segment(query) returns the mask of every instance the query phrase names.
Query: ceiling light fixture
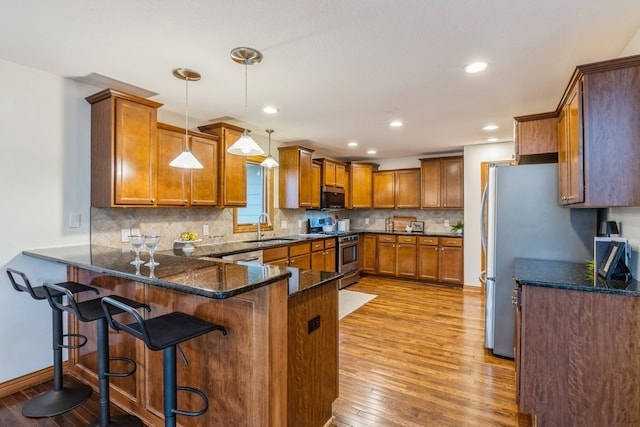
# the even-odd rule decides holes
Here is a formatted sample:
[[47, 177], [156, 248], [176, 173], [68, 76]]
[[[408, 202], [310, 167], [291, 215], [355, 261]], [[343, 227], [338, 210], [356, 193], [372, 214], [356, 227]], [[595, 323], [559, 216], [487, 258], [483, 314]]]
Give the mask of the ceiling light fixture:
[[266, 106], [263, 108], [263, 112], [267, 114], [275, 114], [279, 112], [279, 109], [275, 107], [271, 106]]
[[271, 134], [275, 131], [272, 129], [267, 129], [266, 132], [268, 133], [269, 137], [268, 152], [268, 156], [261, 162], [261, 166], [269, 168], [278, 167], [279, 165], [276, 160], [272, 157], [271, 152]]
[[351, 147], [357, 147], [358, 145], [358, 143], [354, 141], [352, 141], [348, 143], [348, 146]]
[[494, 137], [487, 139], [488, 142], [498, 142], [499, 140], [498, 138]]
[[401, 127], [403, 126], [403, 122], [399, 120], [394, 120], [389, 123], [390, 128], [391, 127]]
[[[248, 109], [247, 104], [247, 69], [248, 65], [256, 64], [261, 62], [263, 55], [258, 51], [252, 48], [244, 47], [238, 47], [231, 50], [230, 55], [232, 60], [245, 66], [245, 120], [248, 118], [247, 113]], [[239, 139], [227, 149], [228, 153], [245, 156], [263, 155], [264, 151], [260, 147], [251, 137], [248, 130], [245, 129], [240, 139]]]
[[373, 155], [371, 154], [375, 154], [378, 152], [374, 149], [371, 149], [367, 151], [367, 154]]
[[189, 169], [202, 169], [203, 165], [198, 161], [188, 148], [188, 142], [189, 138], [188, 133], [188, 81], [196, 81], [200, 80], [201, 76], [198, 72], [185, 68], [177, 68], [173, 70], [173, 75], [178, 78], [185, 81], [186, 90], [185, 113], [185, 148], [176, 158], [169, 163], [170, 166], [175, 167]]
[[487, 131], [491, 131], [496, 130], [500, 127], [496, 125], [487, 125], [483, 127], [483, 130]]
[[482, 71], [486, 69], [487, 67], [487, 63], [483, 62], [475, 62], [465, 66], [465, 71], [468, 73], [477, 73]]

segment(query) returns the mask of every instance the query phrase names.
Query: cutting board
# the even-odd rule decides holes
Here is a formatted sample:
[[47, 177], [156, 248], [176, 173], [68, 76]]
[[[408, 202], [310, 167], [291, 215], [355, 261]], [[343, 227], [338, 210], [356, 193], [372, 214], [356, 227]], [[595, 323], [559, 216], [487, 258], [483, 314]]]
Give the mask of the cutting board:
[[415, 216], [394, 216], [393, 219], [393, 231], [405, 231], [407, 226], [409, 226], [410, 227], [412, 222], [417, 220]]

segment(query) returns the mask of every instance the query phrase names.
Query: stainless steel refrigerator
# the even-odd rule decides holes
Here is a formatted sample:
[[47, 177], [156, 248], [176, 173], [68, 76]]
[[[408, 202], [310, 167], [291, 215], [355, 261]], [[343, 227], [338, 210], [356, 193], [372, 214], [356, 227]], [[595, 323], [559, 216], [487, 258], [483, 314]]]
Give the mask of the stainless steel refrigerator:
[[515, 305], [511, 302], [515, 285], [513, 262], [514, 258], [526, 258], [583, 262], [593, 258], [593, 240], [597, 232], [597, 213], [595, 209], [582, 209], [562, 207], [558, 204], [558, 164], [544, 164], [515, 166], [497, 164], [489, 167], [487, 184], [483, 196], [481, 218], [482, 226], [482, 239], [486, 257], [485, 273], [486, 271], [485, 344], [496, 355], [513, 358], [515, 343]]

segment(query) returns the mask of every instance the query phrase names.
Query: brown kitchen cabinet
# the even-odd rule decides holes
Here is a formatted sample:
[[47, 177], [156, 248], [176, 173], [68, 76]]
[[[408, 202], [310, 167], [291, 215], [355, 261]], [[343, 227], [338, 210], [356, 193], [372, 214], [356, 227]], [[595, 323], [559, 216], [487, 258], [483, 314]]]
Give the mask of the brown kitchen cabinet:
[[289, 266], [302, 269], [311, 269], [311, 247], [310, 242], [302, 242], [289, 245]]
[[555, 111], [546, 113], [533, 115], [514, 117], [514, 141], [516, 160], [517, 164], [541, 163], [556, 162], [558, 158], [558, 115]]
[[111, 89], [107, 89], [86, 98], [91, 105], [91, 207], [155, 206], [156, 192], [157, 130], [157, 110], [162, 104]]
[[311, 269], [316, 270], [332, 272], [336, 272], [336, 259], [335, 238], [331, 238], [329, 239], [311, 241]]
[[640, 155], [640, 91], [640, 55], [577, 66], [557, 109], [559, 117], [559, 202], [574, 207], [640, 206], [640, 163], [636, 160]]
[[387, 275], [396, 276], [396, 244], [394, 235], [378, 235], [377, 240], [377, 273], [383, 275]]
[[439, 263], [440, 255], [439, 238], [435, 237], [418, 237], [418, 278], [422, 280], [431, 281], [439, 281]]
[[415, 278], [417, 273], [417, 257], [416, 236], [378, 235], [378, 239], [377, 252], [378, 256], [377, 265], [378, 266], [377, 273], [383, 275], [388, 275], [407, 278]]
[[420, 208], [420, 187], [421, 181], [419, 168], [414, 169], [407, 169], [383, 171], [376, 171], [372, 173], [373, 185], [373, 208], [386, 208], [390, 209], [401, 208]]
[[349, 167], [349, 182], [348, 186], [350, 191], [350, 195], [348, 198], [350, 202], [349, 208], [371, 208], [373, 201], [372, 195], [373, 189], [373, 180], [372, 175], [374, 171], [378, 169], [378, 165], [371, 163], [351, 163]]
[[464, 176], [463, 169], [464, 165], [463, 156], [454, 156], [450, 157], [421, 159], [421, 208], [460, 209], [464, 208], [464, 192], [463, 188], [464, 180]]
[[322, 173], [321, 186], [327, 186], [343, 188], [345, 187], [345, 181], [346, 177], [345, 175], [346, 165], [343, 163], [331, 160], [325, 159], [320, 159]]
[[185, 130], [162, 123], [158, 123], [157, 191], [156, 206], [216, 206], [218, 202], [218, 182], [217, 178], [218, 154], [218, 140], [211, 135], [200, 134], [193, 132], [189, 132], [189, 146], [191, 151], [204, 167], [192, 170], [172, 167], [168, 164], [185, 149]]
[[269, 248], [263, 250], [263, 263], [268, 264], [277, 265], [281, 267], [287, 267], [289, 262], [289, 249], [286, 245], [281, 247]]
[[247, 174], [246, 157], [229, 153], [227, 149], [241, 137], [245, 129], [225, 123], [214, 123], [197, 127], [200, 131], [207, 134], [211, 134], [219, 138], [218, 182], [219, 194], [219, 207], [245, 207], [247, 203]]
[[368, 273], [373, 274], [377, 273], [377, 236], [374, 234], [363, 234], [361, 241], [362, 241], [360, 258], [361, 262], [361, 271], [364, 273]]
[[312, 177], [313, 173], [312, 160], [312, 156], [313, 150], [300, 146], [287, 146], [285, 147], [278, 147], [279, 153], [279, 204], [280, 208], [312, 208]]
[[462, 238], [442, 238], [441, 236], [440, 240], [439, 271], [438, 280], [441, 282], [453, 284], [462, 284], [464, 279], [463, 276], [463, 243]]
[[313, 162], [311, 166], [311, 208], [320, 208], [321, 204], [321, 167], [318, 163]]

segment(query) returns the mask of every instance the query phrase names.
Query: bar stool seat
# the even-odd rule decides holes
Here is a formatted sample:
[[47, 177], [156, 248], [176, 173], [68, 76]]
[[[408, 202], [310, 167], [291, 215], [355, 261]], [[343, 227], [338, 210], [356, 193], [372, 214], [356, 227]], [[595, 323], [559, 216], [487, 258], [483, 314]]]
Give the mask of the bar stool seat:
[[[35, 396], [22, 406], [22, 415], [31, 418], [52, 417], [68, 411], [82, 404], [90, 397], [92, 390], [89, 386], [75, 382], [63, 384], [62, 355], [62, 348], [78, 348], [86, 343], [86, 337], [75, 334], [63, 334], [62, 313], [59, 309], [52, 309], [52, 335], [53, 357], [54, 388]], [[43, 286], [33, 287], [25, 273], [12, 268], [7, 268], [6, 272], [14, 289], [19, 292], [27, 292], [34, 300], [46, 300], [46, 294]], [[72, 294], [86, 291], [91, 288], [75, 282], [64, 282]], [[64, 337], [74, 337], [82, 339], [79, 345], [64, 345]], [[63, 293], [55, 292], [50, 296], [57, 301], [61, 301]]]
[[[109, 297], [104, 297], [102, 303], [106, 317], [111, 327], [117, 331], [122, 330], [143, 341], [149, 349], [154, 351], [163, 350], [163, 388], [165, 427], [176, 427], [176, 415], [182, 415], [194, 417], [204, 414], [208, 409], [208, 398], [203, 392], [194, 388], [177, 385], [176, 349], [179, 349], [179, 344], [207, 333], [217, 330], [221, 331], [223, 335], [227, 335], [226, 327], [180, 312], [174, 312], [144, 320], [136, 309]], [[203, 401], [203, 408], [197, 411], [185, 411], [177, 408], [177, 390], [185, 391], [197, 394]], [[117, 308], [129, 314], [135, 320], [133, 323], [125, 324], [113, 318], [111, 308]], [[180, 350], [181, 355], [186, 364], [185, 354]], [[147, 306], [146, 311], [152, 311]]]
[[[111, 417], [110, 410], [110, 402], [109, 377], [125, 377], [133, 374], [137, 370], [136, 362], [132, 359], [124, 357], [109, 357], [108, 325], [101, 302], [101, 298], [96, 298], [80, 302], [77, 302], [71, 290], [67, 287], [68, 283], [58, 284], [45, 283], [43, 287], [46, 296], [52, 306], [73, 314], [82, 322], [96, 322], [97, 334], [98, 373], [100, 396], [100, 419], [94, 423], [90, 424], [91, 427], [108, 427], [115, 426], [138, 427], [143, 425], [140, 419], [131, 415], [124, 415]], [[132, 368], [127, 372], [117, 373], [110, 372], [109, 365], [110, 360], [119, 360], [127, 362]], [[148, 307], [144, 304], [113, 294], [110, 298], [137, 308]], [[52, 297], [53, 293], [61, 293], [67, 297], [67, 305], [54, 301]], [[111, 310], [112, 314], [122, 313], [120, 309], [112, 306]], [[95, 294], [100, 294], [96, 288], [89, 287]]]

